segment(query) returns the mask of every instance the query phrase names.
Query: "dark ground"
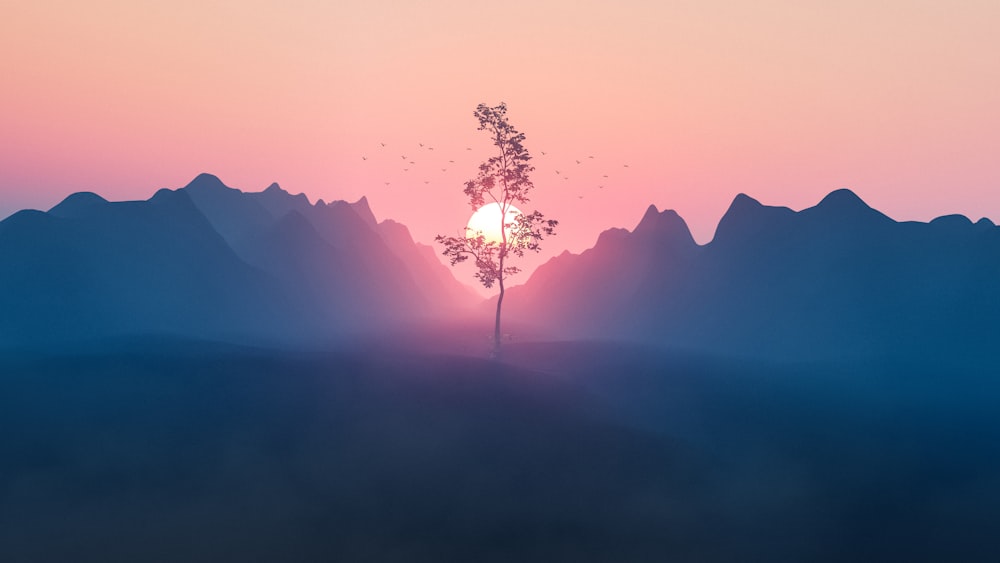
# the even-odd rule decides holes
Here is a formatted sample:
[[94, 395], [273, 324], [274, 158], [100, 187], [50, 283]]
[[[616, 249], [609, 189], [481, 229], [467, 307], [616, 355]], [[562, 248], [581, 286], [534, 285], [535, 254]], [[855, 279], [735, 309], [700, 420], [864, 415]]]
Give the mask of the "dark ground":
[[176, 342], [168, 346], [131, 346], [103, 355], [0, 359], [0, 561], [996, 561], [1000, 556], [1000, 424], [997, 366], [953, 367], [887, 361], [850, 365], [780, 365], [729, 361], [607, 343], [513, 344], [501, 365], [474, 358], [408, 351], [289, 353]]

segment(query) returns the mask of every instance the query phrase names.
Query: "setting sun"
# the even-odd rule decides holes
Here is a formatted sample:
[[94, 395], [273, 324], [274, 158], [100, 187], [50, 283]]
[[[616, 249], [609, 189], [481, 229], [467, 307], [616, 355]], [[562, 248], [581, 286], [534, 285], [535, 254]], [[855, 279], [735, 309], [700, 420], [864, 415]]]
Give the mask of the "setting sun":
[[[490, 203], [481, 207], [472, 215], [467, 224], [467, 236], [474, 237], [482, 234], [487, 242], [502, 243], [502, 238], [500, 228], [500, 220], [502, 213], [499, 203]], [[512, 224], [517, 216], [522, 213], [514, 205], [508, 205], [504, 224], [508, 225]], [[510, 232], [509, 225], [506, 229], [509, 238]]]

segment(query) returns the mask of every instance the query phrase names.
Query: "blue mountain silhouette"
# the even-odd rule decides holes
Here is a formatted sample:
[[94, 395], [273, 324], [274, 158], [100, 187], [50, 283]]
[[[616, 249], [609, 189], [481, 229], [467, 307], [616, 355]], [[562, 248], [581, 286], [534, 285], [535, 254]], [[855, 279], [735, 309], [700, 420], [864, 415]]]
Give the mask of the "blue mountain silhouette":
[[47, 212], [24, 210], [0, 222], [0, 346], [41, 345], [156, 334], [246, 342], [297, 342], [322, 340], [415, 318], [429, 317], [474, 301], [469, 289], [457, 282], [446, 267], [415, 244], [407, 231], [394, 223], [377, 223], [366, 201], [310, 204], [304, 195], [290, 195], [275, 184], [261, 193], [246, 193], [226, 186], [215, 176], [203, 173], [182, 189], [158, 191], [149, 201], [110, 202], [93, 193], [73, 194]]
[[[524, 285], [511, 288], [505, 309], [506, 319], [544, 326], [558, 337], [638, 340], [668, 347], [787, 359], [905, 356], [989, 357], [1000, 334], [997, 281], [1000, 277], [1000, 229], [986, 218], [975, 223], [954, 214], [928, 222], [898, 222], [871, 208], [850, 190], [836, 190], [813, 207], [797, 212], [738, 195], [719, 223], [713, 241], [699, 246], [677, 212], [649, 207], [634, 230], [612, 229], [601, 234], [594, 247], [578, 255], [564, 253], [540, 267]], [[377, 222], [366, 200], [310, 203], [303, 194], [293, 195], [274, 184], [258, 194], [232, 189], [210, 174], [201, 174], [184, 188], [160, 191], [147, 201], [111, 202], [91, 192], [73, 194], [47, 212], [25, 210], [0, 223], [0, 346], [46, 344], [148, 334], [166, 334], [247, 342], [296, 342], [326, 340], [419, 319], [444, 318], [478, 299], [436, 259], [433, 248], [415, 244], [405, 226], [392, 221]]]
[[147, 202], [108, 202], [92, 194], [76, 194], [48, 212], [22, 211], [0, 223], [0, 310], [0, 340], [11, 343], [87, 338], [150, 332], [179, 333], [199, 337], [240, 332], [246, 327], [258, 326], [275, 311], [267, 277], [240, 260], [185, 193], [162, 190]]
[[594, 247], [578, 255], [565, 254], [540, 267], [524, 285], [509, 290], [509, 318], [542, 325], [565, 337], [637, 339], [668, 347], [687, 348], [736, 355], [790, 359], [952, 355], [977, 359], [989, 354], [1000, 336], [1000, 298], [997, 282], [1000, 277], [1000, 230], [986, 218], [974, 224], [962, 216], [946, 216], [927, 223], [895, 221], [870, 207], [850, 190], [835, 190], [814, 207], [797, 212], [783, 207], [766, 206], [743, 194], [737, 196], [720, 222], [712, 242], [698, 246], [677, 213], [650, 208], [633, 231], [614, 229], [602, 233]]

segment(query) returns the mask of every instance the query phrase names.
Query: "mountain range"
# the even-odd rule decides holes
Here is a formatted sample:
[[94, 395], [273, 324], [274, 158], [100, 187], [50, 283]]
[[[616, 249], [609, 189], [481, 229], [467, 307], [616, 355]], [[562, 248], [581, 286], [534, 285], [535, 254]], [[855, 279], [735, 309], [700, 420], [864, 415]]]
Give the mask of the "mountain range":
[[226, 186], [214, 175], [202, 174], [182, 189], [162, 189], [147, 201], [110, 202], [93, 193], [75, 193], [48, 211], [21, 210], [0, 223], [0, 345], [17, 346], [153, 335], [259, 343], [292, 343], [319, 342], [349, 333], [363, 333], [394, 323], [439, 317], [478, 301], [472, 290], [458, 282], [427, 246], [414, 243], [406, 227], [391, 221], [377, 222], [366, 200], [311, 204], [303, 194], [291, 195], [275, 184], [258, 193], [246, 193]]
[[601, 234], [594, 247], [578, 255], [564, 253], [538, 268], [524, 285], [511, 288], [505, 302], [508, 318], [540, 325], [563, 338], [635, 339], [662, 346], [758, 358], [804, 359], [991, 355], [1000, 337], [1000, 229], [986, 218], [974, 223], [960, 215], [943, 216], [930, 222], [898, 222], [873, 209], [848, 189], [833, 191], [815, 206], [798, 212], [785, 207], [766, 206], [743, 194], [737, 196], [723, 217], [711, 242], [698, 246], [680, 215], [650, 206], [634, 230], [612, 229]]
[[[592, 248], [579, 254], [563, 253], [538, 268], [524, 284], [508, 289], [503, 319], [553, 339], [620, 340], [741, 357], [804, 359], [887, 357], [991, 357], [1000, 332], [1000, 229], [986, 218], [974, 223], [962, 216], [944, 216], [929, 222], [898, 222], [873, 209], [849, 190], [835, 190], [813, 207], [800, 211], [765, 205], [740, 193], [722, 218], [712, 241], [699, 246], [678, 213], [650, 206], [635, 228], [603, 231]], [[304, 194], [292, 195], [274, 184], [258, 194], [232, 189], [210, 174], [201, 174], [182, 189], [162, 189], [147, 201], [110, 202], [93, 193], [75, 193], [47, 212], [24, 210], [0, 223], [0, 346], [24, 346], [153, 335], [249, 343], [310, 344], [397, 327], [453, 319], [480, 303], [483, 318], [496, 301], [484, 303], [437, 259], [432, 248], [414, 242], [405, 226], [390, 220], [377, 221], [366, 200], [310, 203]]]

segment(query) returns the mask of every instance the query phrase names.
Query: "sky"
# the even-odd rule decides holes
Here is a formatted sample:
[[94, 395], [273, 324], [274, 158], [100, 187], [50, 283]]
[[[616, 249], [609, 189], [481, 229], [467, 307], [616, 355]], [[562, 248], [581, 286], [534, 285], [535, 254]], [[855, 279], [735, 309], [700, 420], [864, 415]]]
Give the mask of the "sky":
[[925, 220], [950, 213], [1000, 220], [1000, 33], [1000, 1], [880, 1], [519, 1], [197, 1], [144, 2], [95, 0], [87, 2], [7, 2], [0, 31], [0, 218], [22, 208], [48, 209], [75, 191], [94, 191], [111, 200], [146, 199], [161, 187], [181, 187], [203, 171], [215, 174], [232, 187], [258, 192], [273, 182], [316, 201], [367, 197], [377, 218], [402, 221], [421, 243], [460, 232], [472, 212], [461, 190], [492, 149], [472, 114], [477, 104], [507, 103], [510, 122], [526, 136], [525, 146], [534, 156], [532, 207], [560, 221], [560, 230], [530, 267], [567, 249], [576, 253], [593, 245], [601, 230], [635, 226], [649, 204], [679, 211], [700, 243], [708, 242], [734, 195], [744, 192], [766, 204], [805, 209], [834, 189], [847, 187], [896, 220]]

